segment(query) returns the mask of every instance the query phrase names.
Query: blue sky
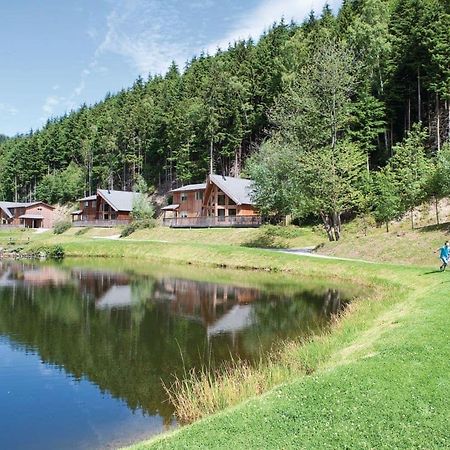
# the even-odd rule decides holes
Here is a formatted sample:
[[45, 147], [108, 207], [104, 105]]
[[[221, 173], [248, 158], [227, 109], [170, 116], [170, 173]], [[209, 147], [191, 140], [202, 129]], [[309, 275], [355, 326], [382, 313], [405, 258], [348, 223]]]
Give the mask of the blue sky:
[[[326, 0], [39, 0], [0, 0], [0, 133], [10, 135], [38, 128], [50, 117], [60, 115], [85, 103], [90, 104], [102, 99], [108, 91], [115, 92], [131, 85], [139, 74], [146, 78], [149, 73], [163, 73], [173, 59], [182, 67], [185, 61], [204, 50], [212, 53], [219, 47], [226, 47], [228, 42], [250, 36], [257, 37], [272, 23], [282, 18], [302, 21], [311, 9], [320, 11]], [[339, 4], [340, 0], [329, 0], [329, 4], [335, 9]]]

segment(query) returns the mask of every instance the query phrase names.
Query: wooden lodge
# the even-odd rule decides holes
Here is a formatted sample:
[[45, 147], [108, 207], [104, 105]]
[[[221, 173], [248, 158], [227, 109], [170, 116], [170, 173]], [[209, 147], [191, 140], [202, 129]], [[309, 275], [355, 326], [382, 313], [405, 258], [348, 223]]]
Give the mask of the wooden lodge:
[[77, 227], [90, 226], [110, 227], [128, 224], [131, 220], [131, 213], [133, 206], [133, 200], [137, 193], [126, 191], [106, 190], [98, 189], [96, 194], [79, 199], [79, 210], [72, 213], [72, 224]]
[[164, 213], [163, 223], [167, 226], [176, 228], [211, 227], [257, 227], [261, 225], [261, 219], [251, 198], [252, 180], [210, 174], [206, 183], [189, 185], [172, 190], [172, 204], [162, 208]]
[[54, 207], [40, 201], [27, 203], [13, 202], [8, 202], [0, 201], [0, 227], [8, 227], [43, 228], [45, 229], [52, 228], [54, 223]]

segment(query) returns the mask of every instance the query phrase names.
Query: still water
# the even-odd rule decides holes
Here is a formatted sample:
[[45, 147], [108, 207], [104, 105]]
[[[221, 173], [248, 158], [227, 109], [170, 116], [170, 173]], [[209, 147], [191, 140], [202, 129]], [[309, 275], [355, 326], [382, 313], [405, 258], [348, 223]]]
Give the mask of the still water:
[[172, 407], [167, 401], [162, 382], [169, 384], [175, 375], [182, 376], [185, 370], [206, 365], [216, 366], [232, 357], [253, 361], [281, 339], [314, 333], [328, 325], [331, 316], [343, 309], [351, 294], [339, 287], [322, 285], [307, 285], [271, 275], [213, 272], [194, 269], [189, 273], [172, 268], [147, 267], [138, 274], [122, 262], [90, 261], [89, 266], [69, 261], [59, 265], [0, 261], [0, 449], [82, 449], [115, 448], [177, 426]]

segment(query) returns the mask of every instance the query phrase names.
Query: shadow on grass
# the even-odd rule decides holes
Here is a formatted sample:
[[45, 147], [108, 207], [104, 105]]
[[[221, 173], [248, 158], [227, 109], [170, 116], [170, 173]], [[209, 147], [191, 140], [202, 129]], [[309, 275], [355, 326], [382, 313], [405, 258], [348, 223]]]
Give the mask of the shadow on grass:
[[450, 234], [450, 222], [446, 222], [438, 225], [437, 224], [425, 226], [418, 229], [421, 232], [425, 232], [442, 231], [447, 232], [445, 233]]
[[439, 273], [445, 273], [438, 269], [436, 270], [435, 270], [428, 272], [423, 273], [422, 275], [427, 275]]

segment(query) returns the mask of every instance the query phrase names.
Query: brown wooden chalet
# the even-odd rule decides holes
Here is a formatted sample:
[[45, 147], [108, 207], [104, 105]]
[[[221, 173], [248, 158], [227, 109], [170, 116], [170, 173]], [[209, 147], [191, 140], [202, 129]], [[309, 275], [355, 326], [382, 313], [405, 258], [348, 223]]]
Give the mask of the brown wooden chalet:
[[134, 192], [98, 189], [96, 194], [94, 195], [79, 199], [79, 210], [72, 213], [72, 221], [74, 226], [99, 226], [110, 227], [129, 223], [131, 220], [131, 213], [133, 206], [133, 200], [136, 195], [141, 195]]
[[54, 212], [55, 208], [52, 206], [40, 201], [28, 203], [12, 202], [6, 202], [2, 201], [0, 204], [0, 226], [22, 227], [31, 228], [52, 228], [54, 223]]
[[261, 226], [261, 219], [251, 198], [252, 180], [210, 174], [205, 184], [194, 184], [178, 188], [171, 191], [173, 198], [172, 204], [162, 208], [164, 213], [164, 224], [171, 227], [251, 227]]

